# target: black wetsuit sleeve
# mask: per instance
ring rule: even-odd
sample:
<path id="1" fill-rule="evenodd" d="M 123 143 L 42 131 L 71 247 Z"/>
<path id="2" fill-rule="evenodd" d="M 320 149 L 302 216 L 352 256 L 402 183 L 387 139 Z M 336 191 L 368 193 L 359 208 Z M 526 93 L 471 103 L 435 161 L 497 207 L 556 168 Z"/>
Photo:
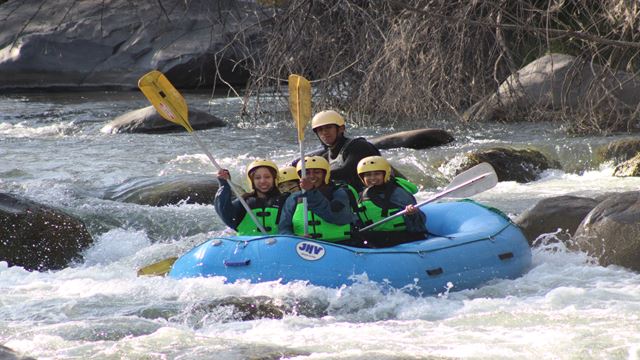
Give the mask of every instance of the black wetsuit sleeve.
<path id="1" fill-rule="evenodd" d="M 343 154 L 343 158 L 344 162 L 340 168 L 332 169 L 331 177 L 337 179 L 343 179 L 347 181 L 352 185 L 361 183 L 357 175 L 357 164 L 362 159 L 369 156 L 379 156 L 380 154 L 379 150 L 373 145 L 361 137 L 353 140 Z"/>

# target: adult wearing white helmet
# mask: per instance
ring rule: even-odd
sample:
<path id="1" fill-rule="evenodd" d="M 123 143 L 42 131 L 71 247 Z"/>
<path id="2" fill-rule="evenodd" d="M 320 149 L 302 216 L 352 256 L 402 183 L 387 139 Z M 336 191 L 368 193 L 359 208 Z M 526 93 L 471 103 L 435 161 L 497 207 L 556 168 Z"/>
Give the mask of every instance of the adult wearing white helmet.
<path id="1" fill-rule="evenodd" d="M 357 191 L 361 191 L 363 187 L 356 170 L 358 162 L 363 158 L 370 156 L 380 155 L 379 150 L 372 144 L 362 137 L 354 138 L 348 138 L 344 136 L 345 130 L 345 120 L 339 113 L 333 110 L 327 110 L 317 113 L 312 120 L 312 128 L 324 146 L 324 151 L 314 154 L 322 156 L 329 161 L 331 170 L 331 178 L 336 181 L 346 183 L 354 187 Z"/>

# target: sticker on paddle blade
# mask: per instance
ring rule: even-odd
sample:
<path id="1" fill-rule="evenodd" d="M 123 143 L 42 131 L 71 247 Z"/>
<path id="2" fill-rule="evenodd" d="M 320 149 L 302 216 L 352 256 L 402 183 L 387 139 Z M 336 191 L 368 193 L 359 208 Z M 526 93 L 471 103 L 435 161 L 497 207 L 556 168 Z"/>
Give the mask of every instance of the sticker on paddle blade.
<path id="1" fill-rule="evenodd" d="M 313 242 L 304 241 L 297 244 L 296 249 L 298 255 L 302 258 L 306 260 L 313 261 L 321 259 L 325 255 L 325 251 L 324 247 L 318 244 Z"/>
<path id="2" fill-rule="evenodd" d="M 168 120 L 173 121 L 175 121 L 176 117 L 169 107 L 164 103 L 159 103 L 159 106 L 166 116 Z"/>

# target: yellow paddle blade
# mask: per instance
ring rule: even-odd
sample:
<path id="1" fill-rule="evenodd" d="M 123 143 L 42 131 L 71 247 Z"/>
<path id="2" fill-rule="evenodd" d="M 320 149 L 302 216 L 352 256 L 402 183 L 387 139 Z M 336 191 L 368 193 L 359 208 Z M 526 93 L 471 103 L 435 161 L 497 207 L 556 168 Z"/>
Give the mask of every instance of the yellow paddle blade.
<path id="1" fill-rule="evenodd" d="M 139 78 L 138 85 L 140 89 L 161 116 L 167 120 L 182 126 L 188 131 L 192 133 L 193 129 L 188 120 L 188 107 L 186 102 L 182 95 L 178 92 L 164 74 L 157 70 L 153 70 Z"/>
<path id="2" fill-rule="evenodd" d="M 300 75 L 292 74 L 288 77 L 289 85 L 289 104 L 292 115 L 298 131 L 298 141 L 300 142 L 304 140 L 304 130 L 306 126 L 311 119 L 311 85 L 309 81 Z"/>
<path id="3" fill-rule="evenodd" d="M 172 266 L 178 258 L 176 257 L 171 257 L 144 267 L 138 270 L 137 275 L 140 276 L 165 276 L 171 270 Z"/>

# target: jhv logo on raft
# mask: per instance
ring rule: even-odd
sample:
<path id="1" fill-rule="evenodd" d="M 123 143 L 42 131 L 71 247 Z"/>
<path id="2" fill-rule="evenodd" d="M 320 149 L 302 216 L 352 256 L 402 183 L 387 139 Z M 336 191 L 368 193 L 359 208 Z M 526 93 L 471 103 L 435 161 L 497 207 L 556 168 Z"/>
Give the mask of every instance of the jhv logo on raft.
<path id="1" fill-rule="evenodd" d="M 296 246 L 296 250 L 299 256 L 304 259 L 313 261 L 321 259 L 325 255 L 325 251 L 324 247 L 319 244 L 312 242 L 308 242 L 304 241 L 306 242 L 301 242 Z"/>

